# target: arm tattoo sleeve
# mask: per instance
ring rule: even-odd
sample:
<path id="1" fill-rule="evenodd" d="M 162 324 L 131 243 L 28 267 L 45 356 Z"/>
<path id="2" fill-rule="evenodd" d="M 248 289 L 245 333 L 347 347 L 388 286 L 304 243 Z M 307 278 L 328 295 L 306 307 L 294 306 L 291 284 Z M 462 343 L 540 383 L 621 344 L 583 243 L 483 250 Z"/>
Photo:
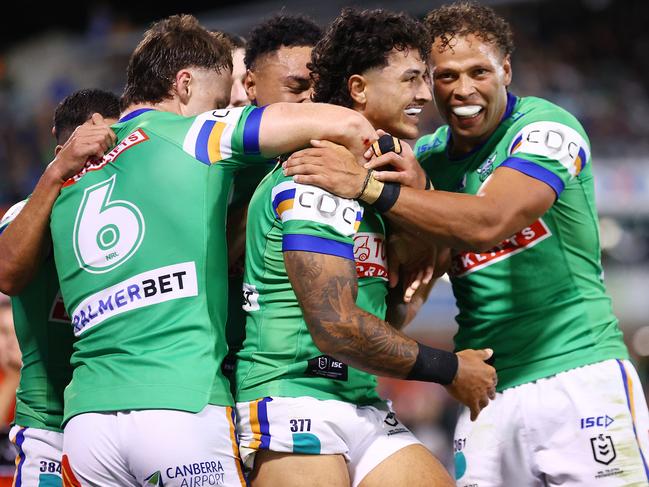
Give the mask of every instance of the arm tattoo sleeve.
<path id="1" fill-rule="evenodd" d="M 418 351 L 418 343 L 397 330 L 381 319 L 361 309 L 356 305 L 357 281 L 355 265 L 353 261 L 330 255 L 298 251 L 291 251 L 283 253 L 287 271 L 315 344 L 323 352 L 331 355 L 354 367 L 374 374 L 400 378 L 407 376 L 415 362 Z"/>

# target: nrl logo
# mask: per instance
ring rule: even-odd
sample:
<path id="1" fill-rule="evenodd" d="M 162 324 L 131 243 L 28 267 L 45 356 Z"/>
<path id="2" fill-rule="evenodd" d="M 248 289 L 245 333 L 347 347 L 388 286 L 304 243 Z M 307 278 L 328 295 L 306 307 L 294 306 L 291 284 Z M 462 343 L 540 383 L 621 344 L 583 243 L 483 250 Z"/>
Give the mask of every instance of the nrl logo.
<path id="1" fill-rule="evenodd" d="M 616 451 L 611 436 L 601 434 L 590 439 L 594 460 L 597 462 L 608 466 L 616 457 Z"/>
<path id="2" fill-rule="evenodd" d="M 476 171 L 478 173 L 480 181 L 484 182 L 487 178 L 493 171 L 493 164 L 496 158 L 497 154 L 493 152 Z"/>

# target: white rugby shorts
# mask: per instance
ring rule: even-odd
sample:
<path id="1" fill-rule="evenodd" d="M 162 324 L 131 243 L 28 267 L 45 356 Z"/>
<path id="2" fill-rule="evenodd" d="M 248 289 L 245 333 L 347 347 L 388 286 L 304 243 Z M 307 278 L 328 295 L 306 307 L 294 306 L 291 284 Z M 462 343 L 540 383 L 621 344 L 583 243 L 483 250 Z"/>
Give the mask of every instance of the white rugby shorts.
<path id="1" fill-rule="evenodd" d="M 64 429 L 63 462 L 63 472 L 67 481 L 66 486 L 101 487 L 121 487 L 162 486 L 169 487 L 192 486 L 208 486 L 245 487 L 235 434 L 233 408 L 208 405 L 198 413 L 173 410 L 144 410 L 102 413 L 86 413 L 78 415 L 69 420 Z"/>
<path id="2" fill-rule="evenodd" d="M 398 421 L 388 402 L 367 406 L 358 406 L 347 402 L 332 400 L 320 400 L 307 396 L 295 398 L 283 397 L 267 397 L 254 401 L 237 403 L 237 431 L 239 435 L 241 457 L 250 471 L 254 465 L 254 454 L 259 450 L 267 450 L 284 453 L 309 454 L 339 454 L 344 456 L 348 466 L 352 487 L 356 487 L 371 470 L 394 453 L 407 446 L 420 443 L 408 429 Z"/>
<path id="3" fill-rule="evenodd" d="M 63 433 L 37 428 L 14 425 L 10 431 L 9 436 L 10 440 L 17 447 L 16 469 L 14 474 L 13 487 L 62 487 L 62 470 L 61 463 L 63 443 Z"/>
<path id="4" fill-rule="evenodd" d="M 457 424 L 454 442 L 456 487 L 544 486 L 601 487 L 649 485 L 649 414 L 639 378 L 632 364 L 625 360 L 609 360 L 569 370 L 551 377 L 504 390 L 480 414 L 476 422 L 471 422 L 468 409 L 464 409 Z"/>

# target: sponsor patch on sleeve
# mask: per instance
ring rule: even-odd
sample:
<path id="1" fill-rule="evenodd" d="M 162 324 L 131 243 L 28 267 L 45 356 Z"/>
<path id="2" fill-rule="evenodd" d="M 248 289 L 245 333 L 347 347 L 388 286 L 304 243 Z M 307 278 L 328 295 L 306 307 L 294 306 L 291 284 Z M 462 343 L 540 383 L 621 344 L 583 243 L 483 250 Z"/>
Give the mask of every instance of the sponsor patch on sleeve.
<path id="1" fill-rule="evenodd" d="M 271 194 L 273 209 L 277 218 L 283 222 L 298 220 L 316 222 L 331 227 L 342 236 L 350 236 L 354 234 L 360 225 L 363 213 L 362 207 L 355 201 L 338 197 L 322 189 L 312 186 L 298 184 L 291 181 L 285 181 L 275 186 Z"/>
<path id="2" fill-rule="evenodd" d="M 545 121 L 537 121 L 529 124 L 522 128 L 514 137 L 508 151 L 509 156 L 519 153 L 543 156 L 557 161 L 566 168 L 572 178 L 577 176 L 583 169 L 590 159 L 590 149 L 588 143 L 579 132 L 568 126 L 557 122 Z"/>

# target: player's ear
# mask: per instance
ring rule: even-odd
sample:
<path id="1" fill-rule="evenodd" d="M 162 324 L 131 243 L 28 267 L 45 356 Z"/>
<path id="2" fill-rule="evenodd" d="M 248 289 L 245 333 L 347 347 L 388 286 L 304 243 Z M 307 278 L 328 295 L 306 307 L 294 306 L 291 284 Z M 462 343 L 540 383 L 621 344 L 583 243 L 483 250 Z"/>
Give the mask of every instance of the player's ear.
<path id="1" fill-rule="evenodd" d="M 63 147 L 63 145 L 59 144 L 57 144 L 54 150 L 54 153 L 55 157 L 57 156 L 62 149 Z"/>
<path id="2" fill-rule="evenodd" d="M 504 81 L 503 79 L 504 83 L 507 87 L 511 84 L 512 78 L 512 73 L 511 60 L 510 55 L 506 55 L 503 61 Z"/>
<path id="3" fill-rule="evenodd" d="M 348 80 L 348 89 L 351 97 L 355 105 L 361 106 L 361 108 L 365 106 L 367 100 L 366 93 L 366 81 L 362 75 L 353 74 Z"/>
<path id="4" fill-rule="evenodd" d="M 187 104 L 192 93 L 192 89 L 191 82 L 193 77 L 190 71 L 186 69 L 183 69 L 177 72 L 173 86 L 175 93 L 180 100 L 183 104 Z"/>
<path id="5" fill-rule="evenodd" d="M 254 102 L 256 99 L 256 78 L 254 73 L 249 69 L 248 69 L 245 76 L 243 80 L 243 85 L 246 92 L 248 98 L 250 102 Z"/>

